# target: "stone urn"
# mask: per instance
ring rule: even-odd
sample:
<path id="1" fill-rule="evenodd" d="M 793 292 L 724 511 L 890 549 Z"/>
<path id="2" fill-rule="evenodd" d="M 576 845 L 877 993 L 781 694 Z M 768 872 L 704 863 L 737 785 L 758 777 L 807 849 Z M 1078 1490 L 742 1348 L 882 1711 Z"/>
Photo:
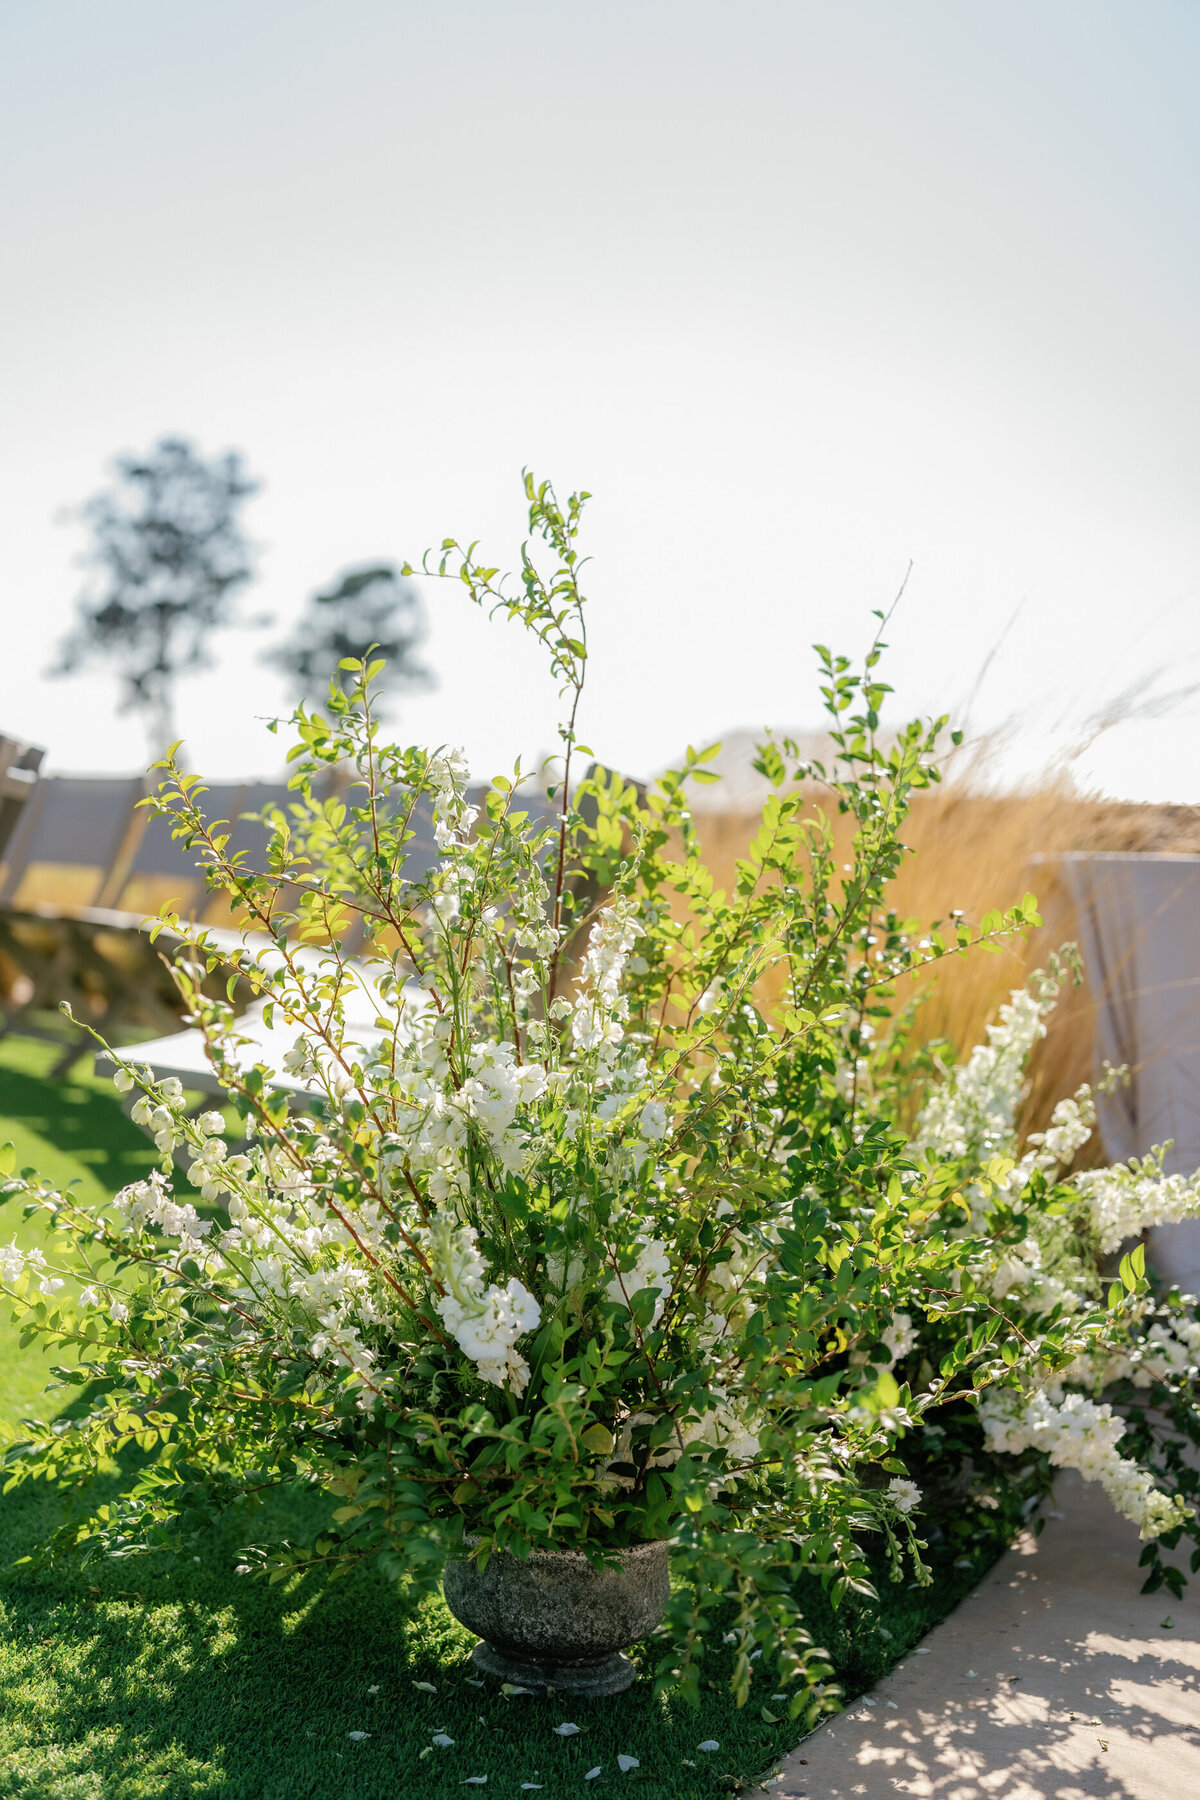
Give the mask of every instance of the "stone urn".
<path id="1" fill-rule="evenodd" d="M 471 1655 L 480 1672 L 497 1680 L 559 1693 L 602 1696 L 620 1693 L 634 1681 L 635 1668 L 620 1650 L 647 1635 L 661 1620 L 669 1594 L 667 1544 L 653 1541 L 607 1553 L 622 1566 L 596 1570 L 581 1551 L 534 1551 L 524 1563 L 507 1552 L 491 1554 L 484 1571 L 466 1554 L 448 1562 L 443 1579 L 445 1600 L 454 1617 L 482 1639 Z M 480 1540 L 467 1536 L 468 1552 Z"/>

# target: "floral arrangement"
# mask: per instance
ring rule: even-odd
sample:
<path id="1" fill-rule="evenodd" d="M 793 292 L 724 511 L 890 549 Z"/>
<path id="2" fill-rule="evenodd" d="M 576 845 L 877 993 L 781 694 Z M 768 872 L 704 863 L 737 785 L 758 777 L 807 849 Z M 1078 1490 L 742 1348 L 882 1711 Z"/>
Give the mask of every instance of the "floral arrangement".
<path id="1" fill-rule="evenodd" d="M 897 1579 L 905 1560 L 926 1581 L 912 1454 L 937 1439 L 939 1409 L 969 1413 L 997 1461 L 1029 1452 L 1102 1480 L 1157 1551 L 1189 1522 L 1183 1455 L 1151 1447 L 1163 1395 L 1190 1421 L 1199 1329 L 1184 1301 L 1152 1302 L 1136 1255 L 1105 1294 L 1100 1260 L 1148 1220 L 1200 1212 L 1200 1189 L 1148 1165 L 1063 1177 L 1093 1118 L 1082 1092 L 1018 1155 L 1017 1124 L 1026 1059 L 1051 1005 L 1056 976 L 1014 998 L 968 1065 L 936 1084 L 911 1131 L 911 1016 L 894 1014 L 896 982 L 944 957 L 1002 943 L 1038 921 L 1032 896 L 1007 913 L 921 932 L 888 907 L 910 795 L 934 780 L 942 720 L 880 736 L 879 639 L 861 668 L 818 649 L 835 754 L 825 766 L 769 739 L 757 765 L 773 789 L 732 891 L 718 890 L 702 859 L 686 800 L 712 752 L 693 752 L 646 791 L 584 758 L 576 728 L 588 657 L 577 539 L 584 502 L 526 478 L 531 536 L 513 583 L 453 539 L 424 567 L 540 639 L 563 698 L 562 755 L 540 797 L 519 765 L 473 803 L 460 754 L 387 743 L 372 704 L 378 663 L 348 665 L 324 712 L 296 712 L 289 808 L 268 811 L 263 867 L 230 850 L 230 824 L 204 816 L 202 786 L 168 758 L 155 805 L 243 924 L 240 949 L 164 913 L 185 944 L 173 971 L 228 1102 L 193 1117 L 179 1084 L 110 1052 L 163 1164 L 94 1214 L 26 1170 L 8 1188 L 51 1216 L 62 1254 L 0 1252 L 0 1281 L 26 1328 L 72 1350 L 58 1379 L 87 1388 L 87 1404 L 8 1445 L 9 1481 L 44 1475 L 79 1493 L 130 1442 L 147 1453 L 116 1501 L 71 1516 L 54 1546 L 115 1555 L 179 1547 L 221 1511 L 289 1485 L 328 1497 L 313 1541 L 247 1546 L 239 1568 L 278 1579 L 315 1564 L 335 1573 L 367 1558 L 414 1594 L 437 1581 L 445 1554 L 472 1533 L 480 1555 L 574 1546 L 602 1561 L 628 1544 L 669 1538 L 677 1577 L 656 1673 L 692 1695 L 719 1614 L 744 1699 L 755 1656 L 766 1655 L 800 1720 L 835 1702 L 828 1663 L 807 1635 L 795 1588 L 804 1571 L 838 1596 L 872 1591 L 864 1544 L 881 1533 Z M 259 1060 L 215 974 L 256 993 L 267 1025 L 288 1035 L 282 1069 Z M 831 813 L 852 817 L 852 862 L 836 864 Z M 430 874 L 405 873 L 424 832 L 438 847 Z M 1132 1413 L 1096 1396 L 1116 1383 L 1140 1401 Z M 321 776 L 347 771 L 342 797 L 320 797 Z M 174 1198 L 179 1163 L 197 1198 Z"/>

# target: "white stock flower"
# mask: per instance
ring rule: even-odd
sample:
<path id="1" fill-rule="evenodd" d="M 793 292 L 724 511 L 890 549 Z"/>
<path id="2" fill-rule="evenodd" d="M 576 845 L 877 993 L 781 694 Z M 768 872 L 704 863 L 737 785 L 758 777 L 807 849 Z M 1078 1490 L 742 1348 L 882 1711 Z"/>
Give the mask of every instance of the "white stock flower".
<path id="1" fill-rule="evenodd" d="M 1000 1009 L 998 1020 L 987 1027 L 988 1043 L 976 1046 L 966 1064 L 954 1070 L 928 1100 L 914 1129 L 913 1147 L 949 1158 L 971 1156 L 981 1162 L 1011 1149 L 1015 1134 L 1017 1112 L 1023 1093 L 1026 1061 L 1033 1046 L 1046 1032 L 1045 1020 L 1055 1003 L 1052 991 L 1039 1000 L 1026 989 L 1017 989 Z"/>
<path id="2" fill-rule="evenodd" d="M 446 1219 L 435 1219 L 428 1235 L 433 1271 L 449 1290 L 436 1301 L 437 1312 L 482 1379 L 521 1395 L 528 1384 L 529 1366 L 514 1348 L 518 1338 L 536 1328 L 541 1316 L 537 1300 L 515 1276 L 502 1286 L 484 1283 L 489 1266 L 477 1248 L 477 1234 L 472 1226 L 455 1225 Z"/>
<path id="3" fill-rule="evenodd" d="M 572 1025 L 572 1032 L 576 1048 L 583 1052 L 620 1044 L 627 1007 L 620 989 L 626 961 L 641 931 L 635 903 L 620 898 L 601 910 L 592 927 L 579 978 Z"/>

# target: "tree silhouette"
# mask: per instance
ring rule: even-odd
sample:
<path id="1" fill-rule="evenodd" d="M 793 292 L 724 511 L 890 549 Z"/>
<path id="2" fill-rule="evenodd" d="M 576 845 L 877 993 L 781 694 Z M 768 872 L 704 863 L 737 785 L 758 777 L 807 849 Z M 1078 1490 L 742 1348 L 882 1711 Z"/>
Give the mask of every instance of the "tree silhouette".
<path id="1" fill-rule="evenodd" d="M 422 603 L 415 587 L 398 576 L 395 566 L 387 562 L 346 571 L 330 589 L 312 595 L 289 637 L 264 653 L 264 659 L 284 671 L 295 698 L 320 704 L 328 694 L 331 679 L 343 679 L 338 665 L 345 658 L 363 659 L 372 648 L 387 661 L 380 681 L 393 692 L 431 686 L 435 677 L 413 655 L 426 633 Z"/>
<path id="2" fill-rule="evenodd" d="M 211 634 L 229 623 L 231 598 L 252 576 L 250 546 L 240 526 L 240 509 L 260 485 L 248 476 L 237 451 L 205 460 L 186 439 L 165 436 L 145 457 L 122 456 L 115 459 L 116 482 L 84 504 L 79 513 L 91 528 L 93 542 L 85 561 L 100 571 L 100 580 L 80 597 L 78 625 L 64 640 L 53 674 L 69 674 L 98 659 L 114 663 L 121 683 L 120 711 L 135 709 L 144 714 L 153 753 L 159 756 L 174 739 L 174 685 L 181 672 L 208 665 Z"/>

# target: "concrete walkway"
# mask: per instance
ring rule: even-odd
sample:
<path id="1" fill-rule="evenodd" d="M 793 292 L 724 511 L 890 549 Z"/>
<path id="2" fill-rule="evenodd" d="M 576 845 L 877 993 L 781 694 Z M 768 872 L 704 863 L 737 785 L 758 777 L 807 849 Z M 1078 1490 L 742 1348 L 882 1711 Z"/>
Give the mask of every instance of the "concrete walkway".
<path id="1" fill-rule="evenodd" d="M 976 1589 L 868 1698 L 811 1734 L 785 1762 L 781 1779 L 766 1790 L 776 1800 L 892 1800 L 896 1795 L 939 1800 L 1200 1800 L 1200 1575 L 1192 1577 L 1181 1602 L 1164 1591 L 1142 1596 L 1136 1529 L 1116 1516 L 1101 1490 L 1070 1474 L 1061 1478 L 1042 1537 L 1023 1536 Z"/>

